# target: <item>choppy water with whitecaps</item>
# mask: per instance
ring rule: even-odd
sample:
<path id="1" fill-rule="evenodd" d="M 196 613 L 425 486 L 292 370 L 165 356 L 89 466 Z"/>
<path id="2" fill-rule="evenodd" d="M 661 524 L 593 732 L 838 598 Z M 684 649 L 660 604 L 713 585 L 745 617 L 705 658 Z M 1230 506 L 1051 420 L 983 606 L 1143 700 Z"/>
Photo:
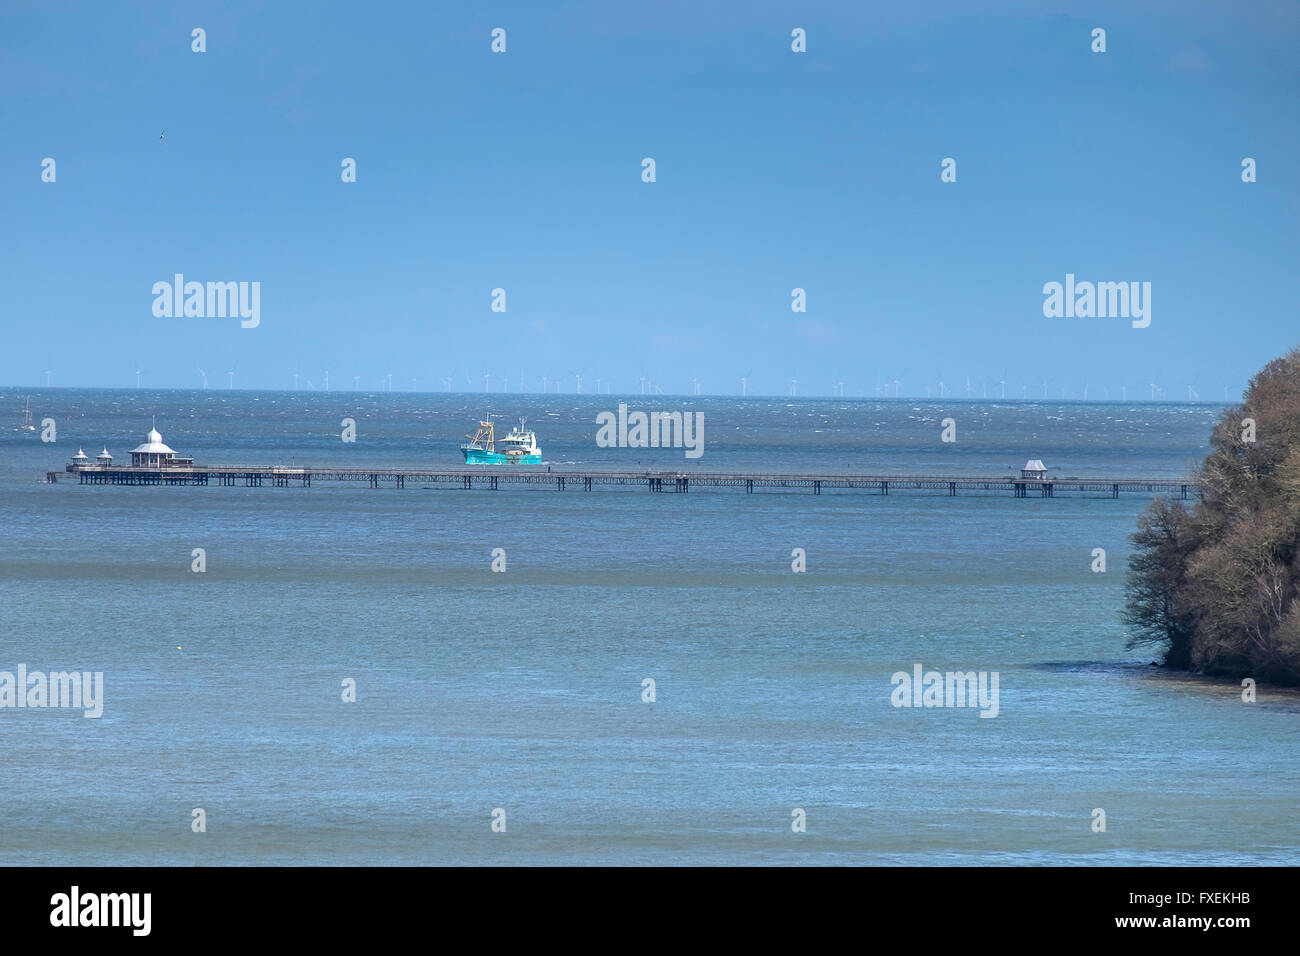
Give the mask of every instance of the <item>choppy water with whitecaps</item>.
<path id="1" fill-rule="evenodd" d="M 103 717 L 55 709 L 0 708 L 0 864 L 549 864 L 560 863 L 1145 864 L 1296 863 L 1300 858 L 1300 696 L 1265 689 L 1249 704 L 1236 684 L 1171 676 L 1148 666 L 1151 653 L 1125 652 L 1120 613 L 1129 535 L 1147 497 L 825 493 L 694 489 L 685 495 L 630 489 L 377 490 L 325 483 L 306 488 L 98 487 L 40 481 L 79 448 L 124 460 L 155 420 L 167 444 L 202 463 L 461 464 L 456 445 L 482 414 L 528 418 L 551 465 L 726 470 L 1005 474 L 1038 457 L 1057 475 L 1180 476 L 1205 453 L 1217 404 L 623 397 L 632 409 L 703 411 L 706 454 L 595 447 L 595 413 L 617 408 L 618 396 L 27 389 L 0 393 L 0 669 L 102 671 Z M 891 674 L 928 669 L 999 672 L 998 717 L 970 708 L 894 708 Z M 28 393 L 36 420 L 55 419 L 57 442 L 14 430 Z M 354 445 L 339 440 L 342 418 L 358 422 Z M 939 441 L 943 418 L 956 419 L 957 442 Z M 492 549 L 505 549 L 507 572 L 491 572 Z M 806 550 L 806 573 L 791 572 L 794 548 Z M 1107 571 L 1092 572 L 1094 548 L 1106 549 Z M 205 549 L 206 572 L 192 572 L 193 549 Z M 192 832 L 195 807 L 205 811 L 206 833 Z M 355 680 L 356 702 L 341 701 L 344 680 Z M 1105 810 L 1106 832 L 1093 832 L 1094 809 Z"/>

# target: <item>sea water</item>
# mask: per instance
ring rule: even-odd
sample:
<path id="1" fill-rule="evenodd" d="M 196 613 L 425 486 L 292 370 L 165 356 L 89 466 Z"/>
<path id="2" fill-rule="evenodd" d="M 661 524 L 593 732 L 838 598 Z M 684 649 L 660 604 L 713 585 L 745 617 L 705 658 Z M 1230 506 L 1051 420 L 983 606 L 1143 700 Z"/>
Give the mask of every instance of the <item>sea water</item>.
<path id="1" fill-rule="evenodd" d="M 69 708 L 0 708 L 0 864 L 807 864 L 1244 864 L 1300 862 L 1300 697 L 1265 688 L 1248 704 L 1238 683 L 1176 676 L 1150 666 L 1153 650 L 1127 652 L 1121 616 L 1129 537 L 1149 495 L 977 493 L 710 489 L 649 495 L 643 487 L 454 489 L 317 482 L 312 488 L 80 486 L 61 468 L 79 446 L 93 459 L 105 445 L 121 465 L 155 422 L 169 446 L 203 464 L 460 467 L 459 441 L 488 413 L 536 428 L 544 465 L 645 470 L 1007 475 L 1039 457 L 1055 476 L 1181 477 L 1202 457 L 1221 405 L 1161 403 L 282 392 L 30 389 L 0 391 L 13 420 L 0 430 L 0 670 L 102 672 L 102 717 Z M 632 409 L 703 413 L 705 452 L 597 447 L 595 417 L 623 401 Z M 923 670 L 997 673 L 997 717 L 971 707 L 895 707 L 893 674 Z M 15 430 L 28 393 L 35 420 L 54 419 L 56 442 Z M 955 420 L 956 442 L 940 441 L 944 418 Z M 356 421 L 356 442 L 342 442 L 343 418 Z"/>

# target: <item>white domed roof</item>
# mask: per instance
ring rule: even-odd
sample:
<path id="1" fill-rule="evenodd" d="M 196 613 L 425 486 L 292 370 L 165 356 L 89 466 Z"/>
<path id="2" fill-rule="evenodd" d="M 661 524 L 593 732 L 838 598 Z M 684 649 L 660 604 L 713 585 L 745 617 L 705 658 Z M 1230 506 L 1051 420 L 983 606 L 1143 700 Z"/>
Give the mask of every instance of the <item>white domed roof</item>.
<path id="1" fill-rule="evenodd" d="M 103 458 L 112 458 L 111 453 L 110 455 L 105 447 L 98 457 L 102 459 Z"/>
<path id="2" fill-rule="evenodd" d="M 132 454 L 142 453 L 145 454 L 174 454 L 173 450 L 162 442 L 162 437 L 156 428 L 152 428 L 146 437 L 146 443 L 139 446 L 132 450 Z"/>
<path id="3" fill-rule="evenodd" d="M 73 459 L 86 459 L 89 457 L 85 455 L 84 450 L 79 448 L 78 452 L 73 456 L 72 455 Z"/>

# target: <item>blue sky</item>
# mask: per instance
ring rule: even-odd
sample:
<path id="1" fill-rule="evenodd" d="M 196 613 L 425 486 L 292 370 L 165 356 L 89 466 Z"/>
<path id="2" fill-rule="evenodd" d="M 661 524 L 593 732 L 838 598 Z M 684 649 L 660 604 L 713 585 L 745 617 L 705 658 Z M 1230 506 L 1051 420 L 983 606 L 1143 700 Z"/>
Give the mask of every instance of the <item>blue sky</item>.
<path id="1" fill-rule="evenodd" d="M 1190 383 L 1206 401 L 1234 395 L 1262 364 L 1296 344 L 1297 183 L 1300 10 L 1294 3 L 1008 3 L 974 14 L 963 4 L 585 2 L 504 4 L 42 3 L 10 0 L 0 10 L 0 206 L 4 207 L 0 384 L 98 386 L 154 387 L 223 386 L 288 389 L 294 381 L 376 389 L 392 372 L 394 389 L 483 389 L 549 380 L 635 393 L 643 375 L 667 392 L 739 393 L 784 394 L 795 377 L 800 394 L 874 394 L 877 381 L 899 380 L 900 395 L 988 389 L 1053 395 L 1148 395 L 1151 381 L 1181 399 Z M 229 318 L 155 318 L 151 286 L 179 271 L 191 280 L 261 282 L 261 324 L 252 330 Z M 1152 282 L 1152 321 L 1044 318 L 1042 286 L 1069 273 L 1083 280 Z M 808 53 L 790 51 L 792 28 L 807 30 Z M 507 53 L 490 52 L 492 28 L 506 28 Z M 342 158 L 356 158 L 357 183 L 340 182 Z M 957 160 L 957 183 L 940 182 L 942 158 Z M 1241 182 L 1242 157 L 1257 160 L 1258 182 Z M 807 313 L 790 311 L 792 288 L 807 290 Z M 1108 52 L 1092 53 L 1090 32 L 1105 27 Z M 192 28 L 206 29 L 207 53 L 191 52 Z M 655 158 L 657 182 L 641 182 L 642 158 Z M 56 159 L 56 182 L 41 182 L 43 158 Z M 506 289 L 507 312 L 490 311 L 496 287 Z"/>

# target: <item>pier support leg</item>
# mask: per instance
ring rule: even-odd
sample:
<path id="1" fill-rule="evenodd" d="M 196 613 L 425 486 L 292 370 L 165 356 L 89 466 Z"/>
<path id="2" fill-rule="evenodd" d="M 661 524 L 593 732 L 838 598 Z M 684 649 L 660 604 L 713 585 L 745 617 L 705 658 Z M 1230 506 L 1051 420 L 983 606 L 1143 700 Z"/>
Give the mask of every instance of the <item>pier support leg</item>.
<path id="1" fill-rule="evenodd" d="M 1182 483 L 1181 488 L 1181 496 L 1183 500 L 1187 500 L 1188 494 L 1187 485 Z"/>
<path id="2" fill-rule="evenodd" d="M 565 491 L 565 478 L 561 476 L 562 477 L 557 477 L 557 490 L 561 491 Z"/>
<path id="3" fill-rule="evenodd" d="M 753 479 L 746 479 L 745 486 L 746 484 L 746 491 L 749 495 L 753 493 Z"/>
<path id="4" fill-rule="evenodd" d="M 950 496 L 956 496 L 956 482 L 949 482 L 949 490 Z"/>
<path id="5" fill-rule="evenodd" d="M 821 480 L 814 480 L 813 487 L 813 491 L 814 495 L 821 495 Z"/>
<path id="6" fill-rule="evenodd" d="M 1112 486 L 1112 498 L 1119 498 L 1119 489 L 1120 487 L 1118 483 L 1114 483 Z"/>

